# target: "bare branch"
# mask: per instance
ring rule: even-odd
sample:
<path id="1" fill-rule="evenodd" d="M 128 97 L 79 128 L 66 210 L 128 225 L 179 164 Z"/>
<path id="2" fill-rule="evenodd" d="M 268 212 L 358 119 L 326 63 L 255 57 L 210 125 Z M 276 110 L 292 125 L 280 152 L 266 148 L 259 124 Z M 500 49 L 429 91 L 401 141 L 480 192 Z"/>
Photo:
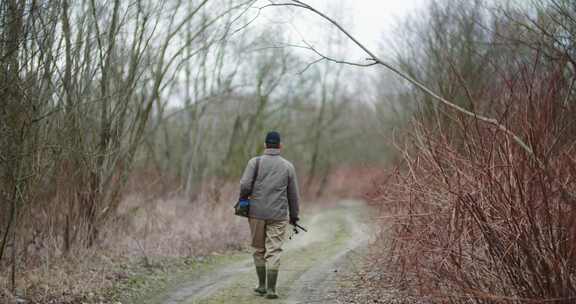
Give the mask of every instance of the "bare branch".
<path id="1" fill-rule="evenodd" d="M 304 69 L 297 73 L 300 75 L 307 71 L 308 69 L 317 63 L 321 62 L 325 60 L 325 58 L 320 58 L 308 64 L 307 65 Z"/>
<path id="2" fill-rule="evenodd" d="M 466 109 L 442 97 L 420 82 L 381 59 L 359 41 L 342 26 L 336 21 L 325 14 L 309 5 L 297 0 L 292 0 L 289 2 L 268 4 L 262 8 L 288 6 L 302 8 L 310 11 L 318 15 L 332 24 L 345 35 L 355 44 L 365 52 L 369 56 L 368 60 L 374 61 L 374 64 L 378 64 L 383 66 L 414 85 L 436 100 L 445 105 L 466 115 L 495 126 L 501 131 L 508 135 L 541 166 L 545 164 L 536 156 L 532 148 L 521 138 L 497 120 L 493 118 L 486 117 Z M 327 57 L 326 59 L 334 62 L 338 62 L 338 60 L 331 60 Z"/>

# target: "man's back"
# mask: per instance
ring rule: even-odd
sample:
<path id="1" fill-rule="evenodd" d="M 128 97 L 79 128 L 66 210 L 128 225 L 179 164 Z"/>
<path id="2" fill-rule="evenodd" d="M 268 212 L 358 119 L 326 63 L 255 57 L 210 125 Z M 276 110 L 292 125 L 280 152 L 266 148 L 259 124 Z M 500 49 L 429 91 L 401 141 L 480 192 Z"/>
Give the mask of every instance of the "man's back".
<path id="1" fill-rule="evenodd" d="M 294 166 L 288 161 L 280 156 L 280 149 L 266 149 L 263 155 L 250 160 L 242 177 L 241 182 L 241 192 L 248 193 L 252 190 L 250 210 L 250 217 L 259 219 L 270 220 L 284 220 L 288 218 L 289 213 L 291 217 L 298 218 L 299 206 L 298 188 Z M 252 181 L 257 163 L 258 163 L 258 175 L 255 181 L 253 189 L 250 189 L 252 185 Z"/>

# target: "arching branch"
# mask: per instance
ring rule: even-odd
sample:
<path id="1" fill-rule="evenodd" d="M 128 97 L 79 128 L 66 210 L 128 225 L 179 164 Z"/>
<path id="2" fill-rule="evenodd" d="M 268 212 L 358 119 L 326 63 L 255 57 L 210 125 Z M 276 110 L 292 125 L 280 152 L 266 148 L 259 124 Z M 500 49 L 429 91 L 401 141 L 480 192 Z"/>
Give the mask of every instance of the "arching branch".
<path id="1" fill-rule="evenodd" d="M 437 101 L 465 115 L 494 126 L 499 130 L 512 138 L 515 143 L 529 155 L 532 160 L 536 162 L 539 168 L 546 171 L 546 165 L 534 152 L 531 146 L 526 143 L 523 139 L 496 119 L 484 116 L 466 109 L 439 95 L 422 83 L 383 60 L 359 41 L 335 20 L 310 5 L 298 0 L 290 0 L 287 2 L 277 3 L 270 1 L 271 3 L 262 7 L 261 9 L 268 7 L 286 7 L 286 6 L 299 8 L 307 10 L 321 17 L 333 25 L 368 55 L 367 60 L 373 64 L 362 65 L 360 64 L 352 64 L 358 66 L 382 65 L 421 90 Z M 560 185 L 562 196 L 573 203 L 576 202 L 576 194 L 568 191 L 564 185 Z M 312 51 L 321 56 L 321 59 L 344 64 L 351 64 L 351 62 L 342 61 L 327 57 L 309 46 Z"/>
<path id="2" fill-rule="evenodd" d="M 336 21 L 322 12 L 307 4 L 298 0 L 292 0 L 288 2 L 278 3 L 270 3 L 261 8 L 274 7 L 295 7 L 304 9 L 310 11 L 326 20 L 333 25 L 356 45 L 360 48 L 370 57 L 366 59 L 372 63 L 364 65 L 358 64 L 353 65 L 361 66 L 381 65 L 395 73 L 397 75 L 406 80 L 423 91 L 437 101 L 459 112 L 494 126 L 511 137 L 519 146 L 529 154 L 531 158 L 537 162 L 539 166 L 544 167 L 543 163 L 535 154 L 532 148 L 519 136 L 495 119 L 484 116 L 468 110 L 446 99 L 439 95 L 422 83 L 388 63 L 381 59 L 373 52 L 359 41 L 342 26 Z M 312 50 L 326 60 L 346 64 L 351 64 L 348 62 L 333 59 L 321 54 L 316 50 L 312 48 Z"/>

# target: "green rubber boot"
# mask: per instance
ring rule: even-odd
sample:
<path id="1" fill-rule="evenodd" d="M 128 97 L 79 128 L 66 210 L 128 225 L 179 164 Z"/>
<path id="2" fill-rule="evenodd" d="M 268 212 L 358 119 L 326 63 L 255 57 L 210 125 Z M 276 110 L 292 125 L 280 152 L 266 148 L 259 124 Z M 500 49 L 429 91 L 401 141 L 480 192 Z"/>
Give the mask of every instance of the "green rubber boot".
<path id="1" fill-rule="evenodd" d="M 258 283 L 259 281 L 258 287 L 253 291 L 262 296 L 266 294 L 266 267 L 264 266 L 256 266 L 256 271 L 258 278 Z"/>
<path id="2" fill-rule="evenodd" d="M 275 270 L 269 269 L 267 273 L 267 285 L 266 298 L 269 299 L 276 299 L 279 297 L 276 293 L 276 286 L 278 275 L 278 270 Z"/>

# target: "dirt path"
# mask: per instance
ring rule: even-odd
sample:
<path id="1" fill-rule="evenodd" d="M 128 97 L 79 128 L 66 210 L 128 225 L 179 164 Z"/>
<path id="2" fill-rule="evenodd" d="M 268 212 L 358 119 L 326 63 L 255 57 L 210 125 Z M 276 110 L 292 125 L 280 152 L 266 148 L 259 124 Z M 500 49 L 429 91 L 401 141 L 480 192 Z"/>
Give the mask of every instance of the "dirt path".
<path id="1" fill-rule="evenodd" d="M 334 303 L 334 298 L 339 286 L 338 276 L 352 267 L 351 258 L 366 244 L 368 239 L 367 226 L 363 220 L 366 216 L 366 209 L 362 203 L 350 201 L 344 201 L 329 207 L 319 210 L 303 224 L 309 228 L 310 233 L 300 234 L 287 242 L 282 258 L 282 263 L 278 287 L 280 299 L 272 302 L 279 303 Z M 255 295 L 252 291 L 256 281 L 251 257 L 248 253 L 242 261 L 217 267 L 171 291 L 154 302 L 165 304 L 187 304 L 200 303 L 205 304 L 228 303 L 270 303 L 271 301 Z"/>

